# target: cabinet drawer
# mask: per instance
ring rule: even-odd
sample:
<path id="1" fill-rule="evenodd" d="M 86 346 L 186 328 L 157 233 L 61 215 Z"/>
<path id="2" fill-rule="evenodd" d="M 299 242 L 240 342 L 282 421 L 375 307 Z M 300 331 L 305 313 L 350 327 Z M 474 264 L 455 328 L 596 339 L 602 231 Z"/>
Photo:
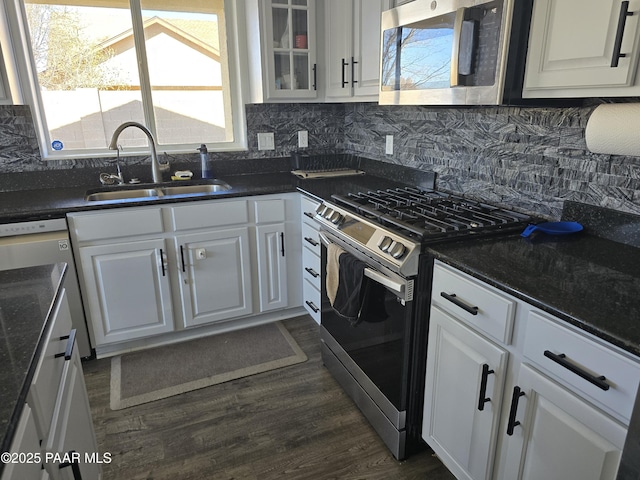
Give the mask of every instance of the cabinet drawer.
<path id="1" fill-rule="evenodd" d="M 285 201 L 284 199 L 270 199 L 268 200 L 256 200 L 254 203 L 254 209 L 256 224 L 283 222 L 286 220 Z"/>
<path id="2" fill-rule="evenodd" d="M 315 211 L 320 202 L 317 201 L 305 196 L 301 196 L 301 209 L 302 221 L 311 225 L 315 225 L 317 223 L 313 219 L 315 215 L 316 211 Z"/>
<path id="3" fill-rule="evenodd" d="M 305 308 L 308 312 L 311 317 L 316 321 L 316 323 L 320 324 L 320 319 L 321 294 L 319 290 L 312 284 L 309 281 L 305 280 L 303 282 L 303 304 Z"/>
<path id="4" fill-rule="evenodd" d="M 189 204 L 171 208 L 172 227 L 175 231 L 241 224 L 247 224 L 249 220 L 247 201 L 242 200 L 238 201 L 221 201 Z"/>
<path id="5" fill-rule="evenodd" d="M 320 288 L 321 274 L 321 261 L 319 256 L 313 251 L 309 249 L 305 248 L 303 251 L 302 259 L 303 269 L 303 277 L 318 288 Z"/>
<path id="6" fill-rule="evenodd" d="M 79 241 L 85 241 L 159 233 L 163 232 L 163 222 L 160 208 L 128 208 L 92 214 L 69 214 L 71 229 Z"/>
<path id="7" fill-rule="evenodd" d="M 73 328 L 68 304 L 64 294 L 63 294 L 52 316 L 52 323 L 46 336 L 42 352 L 37 365 L 28 395 L 28 401 L 33 409 L 37 427 L 43 439 L 48 435 L 53 414 L 57 395 L 62 377 L 65 363 L 64 353 L 68 342 L 68 336 Z"/>
<path id="8" fill-rule="evenodd" d="M 434 270 L 432 297 L 432 302 L 455 316 L 469 325 L 502 343 L 510 344 L 516 307 L 516 301 L 489 287 L 482 285 L 476 280 L 464 274 L 452 271 L 442 265 L 436 264 Z"/>
<path id="9" fill-rule="evenodd" d="M 617 418 L 628 424 L 633 407 L 640 378 L 640 364 L 615 351 L 604 342 L 575 331 L 545 317 L 536 311 L 531 311 L 527 319 L 524 351 L 524 355 L 539 368 L 553 376 L 569 389 L 594 402 Z M 602 375 L 606 378 L 602 381 L 594 380 L 602 389 L 584 377 L 595 380 Z"/>
<path id="10" fill-rule="evenodd" d="M 308 224 L 303 222 L 302 227 L 302 242 L 305 247 L 309 249 L 317 255 L 320 256 L 321 252 L 320 247 L 321 249 L 320 241 L 317 228 Z"/>

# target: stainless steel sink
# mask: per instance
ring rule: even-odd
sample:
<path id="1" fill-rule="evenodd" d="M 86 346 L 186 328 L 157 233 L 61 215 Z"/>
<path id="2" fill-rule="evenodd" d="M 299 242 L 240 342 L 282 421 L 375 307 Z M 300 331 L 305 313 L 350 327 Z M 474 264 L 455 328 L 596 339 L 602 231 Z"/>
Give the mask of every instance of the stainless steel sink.
<path id="1" fill-rule="evenodd" d="M 121 200 L 150 199 L 159 197 L 208 195 L 226 191 L 232 188 L 228 183 L 219 180 L 215 180 L 206 184 L 161 186 L 159 185 L 152 188 L 119 188 L 97 191 L 90 191 L 85 194 L 85 201 L 114 201 Z"/>
<path id="2" fill-rule="evenodd" d="M 231 190 L 231 185 L 220 181 L 215 183 L 200 185 L 195 185 L 173 186 L 160 188 L 161 193 L 166 196 L 177 195 L 191 195 L 208 194 Z"/>
<path id="3" fill-rule="evenodd" d="M 145 188 L 143 189 L 128 189 L 104 191 L 91 193 L 87 193 L 85 197 L 86 201 L 99 201 L 118 200 L 142 198 L 152 197 L 156 197 L 160 195 L 157 189 L 151 188 Z"/>

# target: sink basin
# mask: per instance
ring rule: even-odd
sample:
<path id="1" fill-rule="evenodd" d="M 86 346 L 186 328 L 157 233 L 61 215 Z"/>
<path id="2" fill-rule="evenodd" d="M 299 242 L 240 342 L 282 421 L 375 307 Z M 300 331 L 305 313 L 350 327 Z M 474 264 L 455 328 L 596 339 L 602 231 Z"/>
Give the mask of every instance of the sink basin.
<path id="1" fill-rule="evenodd" d="M 155 197 L 159 196 L 158 190 L 151 188 L 146 188 L 144 189 L 128 189 L 96 192 L 92 193 L 88 193 L 84 198 L 88 201 L 100 201 L 115 200 L 132 199 L 150 197 Z"/>
<path id="2" fill-rule="evenodd" d="M 162 194 L 167 196 L 176 195 L 189 195 L 208 194 L 230 190 L 231 186 L 224 182 L 217 182 L 217 183 L 198 185 L 190 185 L 178 186 L 162 187 L 160 190 Z"/>
<path id="3" fill-rule="evenodd" d="M 158 185 L 151 188 L 135 188 L 123 187 L 112 189 L 96 191 L 88 191 L 85 196 L 85 200 L 90 201 L 107 201 L 128 200 L 163 197 L 180 196 L 188 196 L 207 195 L 230 190 L 232 187 L 224 181 L 215 180 L 210 183 L 202 184 L 162 186 Z"/>

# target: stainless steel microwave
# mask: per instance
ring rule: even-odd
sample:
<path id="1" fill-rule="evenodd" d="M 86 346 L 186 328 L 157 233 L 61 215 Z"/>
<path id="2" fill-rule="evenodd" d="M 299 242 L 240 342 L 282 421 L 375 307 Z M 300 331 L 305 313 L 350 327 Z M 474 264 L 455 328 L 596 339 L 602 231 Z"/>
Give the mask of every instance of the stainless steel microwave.
<path id="1" fill-rule="evenodd" d="M 493 105 L 507 103 L 513 98 L 520 97 L 532 0 L 417 0 L 383 12 L 381 24 L 381 66 L 379 104 L 460 105 Z"/>

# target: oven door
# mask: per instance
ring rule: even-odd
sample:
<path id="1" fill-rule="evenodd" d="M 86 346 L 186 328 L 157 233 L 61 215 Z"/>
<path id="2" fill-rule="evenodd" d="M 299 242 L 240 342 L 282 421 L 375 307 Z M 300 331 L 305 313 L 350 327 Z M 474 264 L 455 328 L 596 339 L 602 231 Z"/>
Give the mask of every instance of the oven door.
<path id="1" fill-rule="evenodd" d="M 349 373 L 398 431 L 405 428 L 409 375 L 410 347 L 413 311 L 413 279 L 406 279 L 377 265 L 370 259 L 344 241 L 328 232 L 322 231 L 320 235 L 322 243 L 322 303 L 321 324 L 322 340 Z M 338 315 L 331 307 L 326 292 L 327 242 L 338 243 L 344 250 L 369 264 L 364 274 L 373 282 L 359 321 L 355 326 L 348 320 Z"/>

